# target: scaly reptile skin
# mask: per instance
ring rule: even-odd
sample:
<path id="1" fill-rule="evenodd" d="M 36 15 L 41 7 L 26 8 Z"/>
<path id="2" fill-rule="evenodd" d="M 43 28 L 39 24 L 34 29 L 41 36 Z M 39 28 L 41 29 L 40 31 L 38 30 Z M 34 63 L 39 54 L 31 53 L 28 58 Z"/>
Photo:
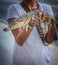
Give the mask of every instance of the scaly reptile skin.
<path id="1" fill-rule="evenodd" d="M 33 17 L 37 20 L 39 24 L 38 29 L 38 31 L 42 40 L 44 39 L 46 34 L 48 30 L 48 24 L 51 24 L 51 20 L 50 18 L 49 22 L 44 22 L 45 30 L 44 28 L 45 32 L 44 36 L 41 35 L 40 30 L 42 30 L 42 24 L 41 26 L 42 22 L 40 17 L 38 17 L 38 13 L 42 12 L 38 10 L 34 10 L 36 11 L 31 11 L 26 14 L 25 14 L 21 16 L 17 19 L 16 20 L 15 18 L 13 23 L 11 23 L 10 28 L 11 30 L 24 26 L 26 27 L 26 33 L 28 30 L 28 24 L 31 18 Z M 45 18 L 50 15 L 46 14 Z"/>
<path id="2" fill-rule="evenodd" d="M 24 16 L 20 16 L 19 19 L 18 19 L 10 25 L 11 30 L 12 30 L 19 27 L 24 26 L 26 26 L 26 31 L 27 31 L 29 20 L 30 22 L 31 17 L 35 17 L 38 21 L 39 19 L 37 15 L 39 11 L 37 10 L 33 11 L 32 11 L 28 13 L 23 15 Z"/>

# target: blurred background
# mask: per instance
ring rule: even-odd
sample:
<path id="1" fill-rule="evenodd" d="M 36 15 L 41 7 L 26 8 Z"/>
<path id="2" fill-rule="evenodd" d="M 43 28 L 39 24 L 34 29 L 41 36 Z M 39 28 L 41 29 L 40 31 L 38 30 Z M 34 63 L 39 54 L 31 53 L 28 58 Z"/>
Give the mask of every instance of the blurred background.
<path id="1" fill-rule="evenodd" d="M 0 26 L 0 65 L 12 65 L 13 55 L 14 43 L 15 45 L 14 40 L 14 38 L 11 31 L 6 32 L 2 30 L 6 27 L 8 28 L 8 26 L 2 27 L 4 26 Z M 11 4 L 16 2 L 20 2 L 23 0 L 0 0 L 0 20 L 1 18 L 0 23 L 1 25 L 3 23 L 8 24 L 6 20 L 6 19 L 8 8 Z M 41 3 L 46 3 L 50 5 L 51 5 L 51 6 L 53 10 L 54 16 L 56 17 L 57 23 L 58 21 L 58 0 L 37 0 Z M 57 47 L 55 49 L 51 49 L 54 55 L 55 59 L 56 60 L 52 60 L 54 61 L 50 64 L 53 65 L 58 65 L 58 45 L 57 45 L 58 43 L 58 42 L 55 42 L 52 44 L 57 46 Z M 2 21 L 2 19 L 3 19 L 3 20 Z M 2 23 L 1 24 L 1 22 L 2 22 Z M 58 25 L 57 26 L 58 28 Z M 55 43 L 56 43 L 57 44 L 55 44 Z M 53 62 L 54 62 L 54 63 L 53 64 Z"/>

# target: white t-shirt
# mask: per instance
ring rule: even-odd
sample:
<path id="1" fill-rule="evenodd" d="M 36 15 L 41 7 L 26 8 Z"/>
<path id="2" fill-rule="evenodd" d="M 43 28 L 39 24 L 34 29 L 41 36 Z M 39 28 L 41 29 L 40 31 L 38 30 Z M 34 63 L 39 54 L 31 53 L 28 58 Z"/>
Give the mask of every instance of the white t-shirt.
<path id="1" fill-rule="evenodd" d="M 49 65 L 49 63 L 51 60 L 52 59 L 52 55 L 51 50 L 47 47 L 49 46 L 45 46 L 42 42 L 40 37 L 37 31 L 36 26 L 32 31 L 27 40 L 25 41 L 23 46 L 19 46 L 15 41 L 14 53 L 14 57 L 13 62 L 14 65 Z M 18 4 L 13 4 L 9 7 L 8 12 L 8 14 L 7 19 L 12 18 L 20 18 L 18 17 L 26 13 L 24 9 L 21 7 L 21 5 L 17 3 Z M 53 14 L 52 10 L 50 6 L 46 4 L 43 4 L 39 3 L 41 10 L 46 12 L 50 14 L 50 15 L 54 15 Z"/>

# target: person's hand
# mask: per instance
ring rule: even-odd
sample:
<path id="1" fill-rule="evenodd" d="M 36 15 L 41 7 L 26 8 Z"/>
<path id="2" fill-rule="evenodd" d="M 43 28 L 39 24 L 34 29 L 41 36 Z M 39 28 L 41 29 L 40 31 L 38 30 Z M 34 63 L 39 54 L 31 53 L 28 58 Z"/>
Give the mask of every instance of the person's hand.
<path id="1" fill-rule="evenodd" d="M 39 12 L 38 15 L 38 17 L 40 17 L 42 22 L 48 22 L 51 17 L 49 15 L 48 16 L 46 12 Z"/>
<path id="2" fill-rule="evenodd" d="M 33 27 L 37 25 L 38 23 L 38 21 L 33 17 L 32 17 L 29 23 L 30 26 Z"/>

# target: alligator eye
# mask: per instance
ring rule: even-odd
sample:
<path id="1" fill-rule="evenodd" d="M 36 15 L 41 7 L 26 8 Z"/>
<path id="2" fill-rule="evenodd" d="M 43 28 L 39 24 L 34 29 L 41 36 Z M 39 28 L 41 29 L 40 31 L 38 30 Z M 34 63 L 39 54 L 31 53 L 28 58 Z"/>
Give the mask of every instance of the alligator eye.
<path id="1" fill-rule="evenodd" d="M 3 31 L 7 32 L 8 30 L 9 32 L 9 28 L 4 28 Z"/>

